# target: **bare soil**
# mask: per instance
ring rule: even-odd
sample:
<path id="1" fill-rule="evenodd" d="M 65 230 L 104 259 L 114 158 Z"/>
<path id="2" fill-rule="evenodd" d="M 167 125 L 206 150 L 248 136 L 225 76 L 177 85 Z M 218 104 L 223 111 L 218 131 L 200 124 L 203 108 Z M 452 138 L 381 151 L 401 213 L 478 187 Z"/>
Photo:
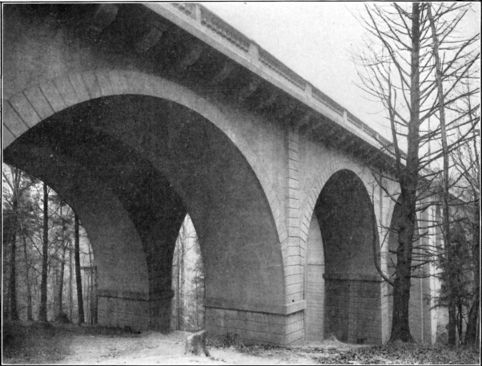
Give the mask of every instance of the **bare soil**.
<path id="1" fill-rule="evenodd" d="M 450 349 L 445 346 L 432 347 L 417 345 L 401 345 L 379 346 L 353 345 L 340 342 L 333 338 L 320 343 L 289 347 L 280 347 L 265 345 L 256 345 L 246 346 L 239 342 L 228 339 L 209 339 L 208 345 L 210 357 L 184 354 L 185 339 L 191 333 L 178 331 L 167 334 L 151 331 L 137 334 L 125 329 L 120 329 L 85 326 L 17 322 L 4 325 L 3 334 L 3 364 L 170 364 L 255 364 L 259 365 L 292 364 L 465 364 L 480 364 L 480 355 L 477 349 L 458 348 Z"/>

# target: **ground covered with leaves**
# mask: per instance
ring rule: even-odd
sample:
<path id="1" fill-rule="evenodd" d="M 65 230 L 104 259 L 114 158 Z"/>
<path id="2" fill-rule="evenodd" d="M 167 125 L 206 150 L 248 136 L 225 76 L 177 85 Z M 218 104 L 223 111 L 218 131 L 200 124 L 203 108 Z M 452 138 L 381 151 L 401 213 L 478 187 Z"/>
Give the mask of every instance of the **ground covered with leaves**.
<path id="1" fill-rule="evenodd" d="M 391 345 L 364 347 L 341 352 L 337 349 L 332 349 L 324 350 L 316 347 L 306 352 L 313 354 L 313 359 L 322 364 L 480 364 L 480 355 L 479 350 L 474 347 L 463 347 L 451 348 L 442 345 L 434 346 L 428 346 L 413 344 L 411 345 L 399 344 L 397 345 Z"/>
<path id="2" fill-rule="evenodd" d="M 194 364 L 480 364 L 480 353 L 478 348 L 464 347 L 451 348 L 443 345 L 428 346 L 413 344 L 396 344 L 380 346 L 352 345 L 344 343 L 332 338 L 318 344 L 303 345 L 290 347 L 282 347 L 266 345 L 245 345 L 235 336 L 229 334 L 226 338 L 208 338 L 209 357 L 184 354 L 184 341 L 189 333 L 177 331 L 167 334 L 156 332 L 144 332 L 139 334 L 126 329 L 85 326 L 80 327 L 72 324 L 59 324 L 14 322 L 3 324 L 3 364 Z"/>

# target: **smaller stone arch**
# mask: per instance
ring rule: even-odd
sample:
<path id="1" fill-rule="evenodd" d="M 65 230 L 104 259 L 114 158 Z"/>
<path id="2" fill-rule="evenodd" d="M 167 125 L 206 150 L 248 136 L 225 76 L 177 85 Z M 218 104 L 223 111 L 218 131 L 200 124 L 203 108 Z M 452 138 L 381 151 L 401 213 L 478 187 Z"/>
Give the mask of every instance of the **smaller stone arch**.
<path id="1" fill-rule="evenodd" d="M 337 172 L 343 170 L 350 170 L 360 178 L 368 193 L 369 181 L 366 173 L 357 164 L 341 157 L 339 159 L 333 158 L 328 159 L 328 161 L 319 172 L 307 185 L 309 187 L 304 198 L 301 203 L 300 207 L 301 207 L 300 223 L 301 231 L 300 236 L 302 248 L 301 252 L 304 253 L 306 248 L 304 247 L 308 236 L 308 231 L 318 197 L 319 197 L 324 186 L 331 176 L 332 176 Z M 374 204 L 373 197 L 369 196 L 373 206 Z"/>
<path id="2" fill-rule="evenodd" d="M 351 170 L 343 169 L 337 171 L 328 178 L 315 202 L 307 237 L 306 285 L 305 292 L 307 307 L 305 314 L 307 321 L 306 335 L 309 340 L 321 339 L 332 334 L 341 340 L 356 343 L 378 343 L 382 342 L 381 293 L 380 280 L 373 261 L 373 245 L 378 245 L 378 232 L 376 226 L 376 219 L 371 198 L 362 179 Z"/>

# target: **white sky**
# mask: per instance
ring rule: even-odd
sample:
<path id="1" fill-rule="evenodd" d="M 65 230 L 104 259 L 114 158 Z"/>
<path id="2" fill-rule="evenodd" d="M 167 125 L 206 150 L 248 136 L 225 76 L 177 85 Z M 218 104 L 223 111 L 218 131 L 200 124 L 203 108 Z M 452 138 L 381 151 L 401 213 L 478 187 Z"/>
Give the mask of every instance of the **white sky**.
<path id="1" fill-rule="evenodd" d="M 385 124 L 383 111 L 379 105 L 369 101 L 363 91 L 357 87 L 358 77 L 351 55 L 362 45 L 364 31 L 357 19 L 363 11 L 364 2 L 203 2 L 202 4 L 211 10 L 275 56 L 296 72 L 364 121 L 391 139 Z M 480 30 L 480 3 L 473 3 L 475 11 L 469 14 L 463 27 L 467 33 L 473 34 L 476 29 Z"/>

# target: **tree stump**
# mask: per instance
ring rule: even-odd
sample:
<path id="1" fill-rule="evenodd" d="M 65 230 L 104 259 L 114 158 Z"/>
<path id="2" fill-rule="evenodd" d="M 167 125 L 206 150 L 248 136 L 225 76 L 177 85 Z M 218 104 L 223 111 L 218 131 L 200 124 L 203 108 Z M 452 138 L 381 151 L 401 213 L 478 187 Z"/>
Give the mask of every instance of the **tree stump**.
<path id="1" fill-rule="evenodd" d="M 185 354 L 189 354 L 200 355 L 202 350 L 206 356 L 210 355 L 206 345 L 206 330 L 201 331 L 197 332 L 190 335 L 186 338 L 185 347 Z"/>

